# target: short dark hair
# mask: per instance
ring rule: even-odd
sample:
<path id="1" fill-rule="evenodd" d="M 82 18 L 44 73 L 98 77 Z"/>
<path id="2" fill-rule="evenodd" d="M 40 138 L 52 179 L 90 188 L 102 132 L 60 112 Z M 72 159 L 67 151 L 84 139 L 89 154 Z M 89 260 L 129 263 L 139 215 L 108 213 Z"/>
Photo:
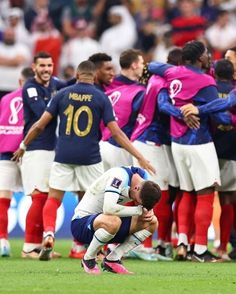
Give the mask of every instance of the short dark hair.
<path id="1" fill-rule="evenodd" d="M 182 64 L 182 49 L 177 47 L 173 48 L 173 49 L 169 51 L 169 53 L 167 57 L 167 63 L 174 65 L 178 65 Z"/>
<path id="2" fill-rule="evenodd" d="M 183 62 L 190 61 L 191 64 L 194 64 L 201 56 L 205 51 L 206 49 L 205 45 L 202 42 L 194 40 L 193 41 L 187 42 L 184 46 L 182 50 L 182 56 Z"/>
<path id="3" fill-rule="evenodd" d="M 126 69 L 128 69 L 131 65 L 133 62 L 137 61 L 139 56 L 142 56 L 142 52 L 140 50 L 134 49 L 130 49 L 125 51 L 124 51 L 121 53 L 119 61 L 121 68 Z"/>
<path id="4" fill-rule="evenodd" d="M 26 81 L 28 79 L 34 77 L 35 74 L 31 67 L 26 67 L 22 69 L 21 74 Z"/>
<path id="5" fill-rule="evenodd" d="M 235 55 L 236 53 L 236 46 L 234 47 L 232 47 L 226 50 L 227 51 L 234 51 Z"/>
<path id="6" fill-rule="evenodd" d="M 41 51 L 37 52 L 33 59 L 33 62 L 36 63 L 39 58 L 46 58 L 44 59 L 48 58 L 52 58 L 51 54 L 45 51 Z"/>
<path id="7" fill-rule="evenodd" d="M 96 68 L 96 69 L 101 67 L 104 62 L 107 62 L 112 61 L 112 57 L 105 53 L 96 53 L 92 55 L 87 59 L 92 62 L 93 62 Z"/>
<path id="8" fill-rule="evenodd" d="M 78 65 L 77 72 L 84 74 L 89 74 L 94 75 L 96 68 L 95 70 L 95 66 L 94 63 L 88 60 L 82 62 Z"/>
<path id="9" fill-rule="evenodd" d="M 147 209 L 148 210 L 152 209 L 155 205 L 157 203 L 158 203 L 161 197 L 161 190 L 159 186 L 159 185 L 152 181 L 148 180 L 146 181 L 144 181 L 140 191 L 140 196 L 142 203 L 143 207 Z"/>
<path id="10" fill-rule="evenodd" d="M 233 80 L 234 71 L 234 67 L 232 63 L 232 62 L 228 61 L 230 60 L 223 59 L 219 60 L 218 60 L 215 65 L 215 74 L 219 79 L 223 79 L 228 80 L 228 81 Z"/>

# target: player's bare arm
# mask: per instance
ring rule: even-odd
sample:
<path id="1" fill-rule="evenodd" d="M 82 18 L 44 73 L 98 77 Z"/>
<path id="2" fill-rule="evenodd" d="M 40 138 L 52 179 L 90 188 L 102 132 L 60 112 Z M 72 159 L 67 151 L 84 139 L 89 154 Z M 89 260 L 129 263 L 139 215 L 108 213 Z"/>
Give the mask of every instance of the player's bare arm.
<path id="1" fill-rule="evenodd" d="M 155 168 L 151 165 L 149 161 L 145 159 L 141 153 L 134 147 L 128 138 L 124 133 L 119 127 L 117 123 L 114 121 L 110 122 L 109 122 L 107 126 L 111 132 L 112 136 L 117 142 L 120 145 L 138 160 L 141 167 L 145 169 L 151 174 L 155 174 L 156 172 Z"/>
<path id="2" fill-rule="evenodd" d="M 49 112 L 45 111 L 39 120 L 33 125 L 32 126 L 24 139 L 21 143 L 19 147 L 15 153 L 14 151 L 14 154 L 11 160 L 15 161 L 19 161 L 22 158 L 27 147 L 33 140 L 39 136 L 52 119 L 53 117 Z"/>

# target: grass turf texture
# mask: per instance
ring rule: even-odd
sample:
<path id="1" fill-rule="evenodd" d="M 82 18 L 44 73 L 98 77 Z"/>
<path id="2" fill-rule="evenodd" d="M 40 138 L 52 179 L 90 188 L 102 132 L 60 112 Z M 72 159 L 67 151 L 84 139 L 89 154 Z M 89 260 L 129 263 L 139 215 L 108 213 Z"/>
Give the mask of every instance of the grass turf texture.
<path id="1" fill-rule="evenodd" d="M 149 262 L 137 260 L 125 260 L 124 264 L 130 271 L 134 271 L 135 275 L 130 276 L 124 275 L 125 276 L 104 272 L 99 276 L 91 276 L 83 272 L 79 260 L 73 260 L 67 257 L 71 244 L 71 240 L 57 240 L 55 250 L 63 254 L 63 259 L 55 260 L 49 262 L 28 260 L 22 260 L 20 256 L 23 240 L 10 240 L 12 251 L 12 257 L 8 258 L 0 258 L 0 293 L 17 293 L 15 294 L 42 293 L 46 294 L 53 293 L 60 293 L 103 294 L 110 293 L 127 294 L 135 293 L 139 294 L 166 293 L 200 293 L 204 294 L 211 293 L 229 293 L 231 294 L 236 293 L 236 263 L 203 264 L 187 262 Z"/>

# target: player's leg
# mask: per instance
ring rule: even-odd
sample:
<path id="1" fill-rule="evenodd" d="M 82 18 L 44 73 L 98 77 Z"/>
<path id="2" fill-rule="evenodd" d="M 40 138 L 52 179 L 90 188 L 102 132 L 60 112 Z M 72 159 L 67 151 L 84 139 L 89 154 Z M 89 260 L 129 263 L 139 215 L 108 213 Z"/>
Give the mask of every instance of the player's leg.
<path id="1" fill-rule="evenodd" d="M 122 265 L 121 260 L 122 256 L 142 243 L 145 239 L 149 237 L 154 233 L 157 228 L 157 220 L 154 215 L 150 222 L 143 222 L 142 217 L 133 216 L 130 221 L 130 218 L 122 218 L 122 224 L 119 231 L 116 235 L 113 240 L 120 244 L 116 246 L 114 250 L 112 250 L 110 254 L 105 258 L 102 264 L 103 269 L 114 273 L 123 274 L 132 274 Z"/>
<path id="2" fill-rule="evenodd" d="M 22 190 L 21 183 L 20 171 L 18 166 L 16 163 L 9 160 L 0 160 L 0 255 L 4 257 L 10 256 L 10 244 L 8 240 L 8 210 L 10 206 L 11 198 L 12 200 L 13 191 L 18 191 Z"/>
<path id="3" fill-rule="evenodd" d="M 90 274 L 99 274 L 100 271 L 96 264 L 96 258 L 97 254 L 104 244 L 106 244 L 111 240 L 112 240 L 118 231 L 120 227 L 121 223 L 121 219 L 117 216 L 98 214 L 100 215 L 93 215 L 84 217 L 77 219 L 72 220 L 71 226 L 72 234 L 74 239 L 85 244 L 89 244 L 86 252 L 82 260 L 82 265 L 85 271 Z"/>
<path id="4" fill-rule="evenodd" d="M 22 161 L 22 169 L 21 167 L 23 183 L 24 190 L 26 195 L 31 195 L 32 202 L 30 207 L 27 213 L 26 220 L 25 237 L 25 241 L 23 246 L 22 257 L 25 258 L 34 258 L 38 259 L 39 254 L 41 247 L 43 236 L 43 219 L 42 215 L 44 206 L 48 196 L 48 189 L 49 191 L 48 180 L 52 162 L 54 157 L 54 151 L 34 150 L 36 151 L 27 151 L 24 155 Z"/>
<path id="5" fill-rule="evenodd" d="M 73 185 L 74 187 L 67 189 L 70 189 L 74 191 L 79 191 L 78 194 L 78 200 L 80 201 L 82 198 L 85 192 L 92 183 L 99 177 L 104 173 L 103 165 L 102 162 L 98 162 L 100 163 L 84 166 L 76 166 L 75 169 L 75 177 Z M 73 240 L 72 247 L 70 251 L 69 256 L 70 258 L 81 259 L 82 259 L 86 251 L 86 249 L 85 245 L 77 240 Z"/>

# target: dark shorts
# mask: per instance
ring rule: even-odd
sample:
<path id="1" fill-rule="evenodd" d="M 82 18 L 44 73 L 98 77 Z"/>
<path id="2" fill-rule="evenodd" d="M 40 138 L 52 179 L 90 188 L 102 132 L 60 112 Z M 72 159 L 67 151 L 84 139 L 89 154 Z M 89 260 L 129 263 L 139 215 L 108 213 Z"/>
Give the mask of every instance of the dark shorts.
<path id="1" fill-rule="evenodd" d="M 99 214 L 95 214 L 93 215 L 85 216 L 85 217 L 78 219 L 74 219 L 71 223 L 71 230 L 72 234 L 75 239 L 76 240 L 81 242 L 85 244 L 89 244 L 92 240 L 94 234 L 93 223 L 95 219 Z M 129 234 L 131 222 L 131 217 L 122 217 L 121 219 L 122 223 L 119 230 L 113 239 L 110 240 L 109 243 L 123 243 L 126 238 Z"/>

